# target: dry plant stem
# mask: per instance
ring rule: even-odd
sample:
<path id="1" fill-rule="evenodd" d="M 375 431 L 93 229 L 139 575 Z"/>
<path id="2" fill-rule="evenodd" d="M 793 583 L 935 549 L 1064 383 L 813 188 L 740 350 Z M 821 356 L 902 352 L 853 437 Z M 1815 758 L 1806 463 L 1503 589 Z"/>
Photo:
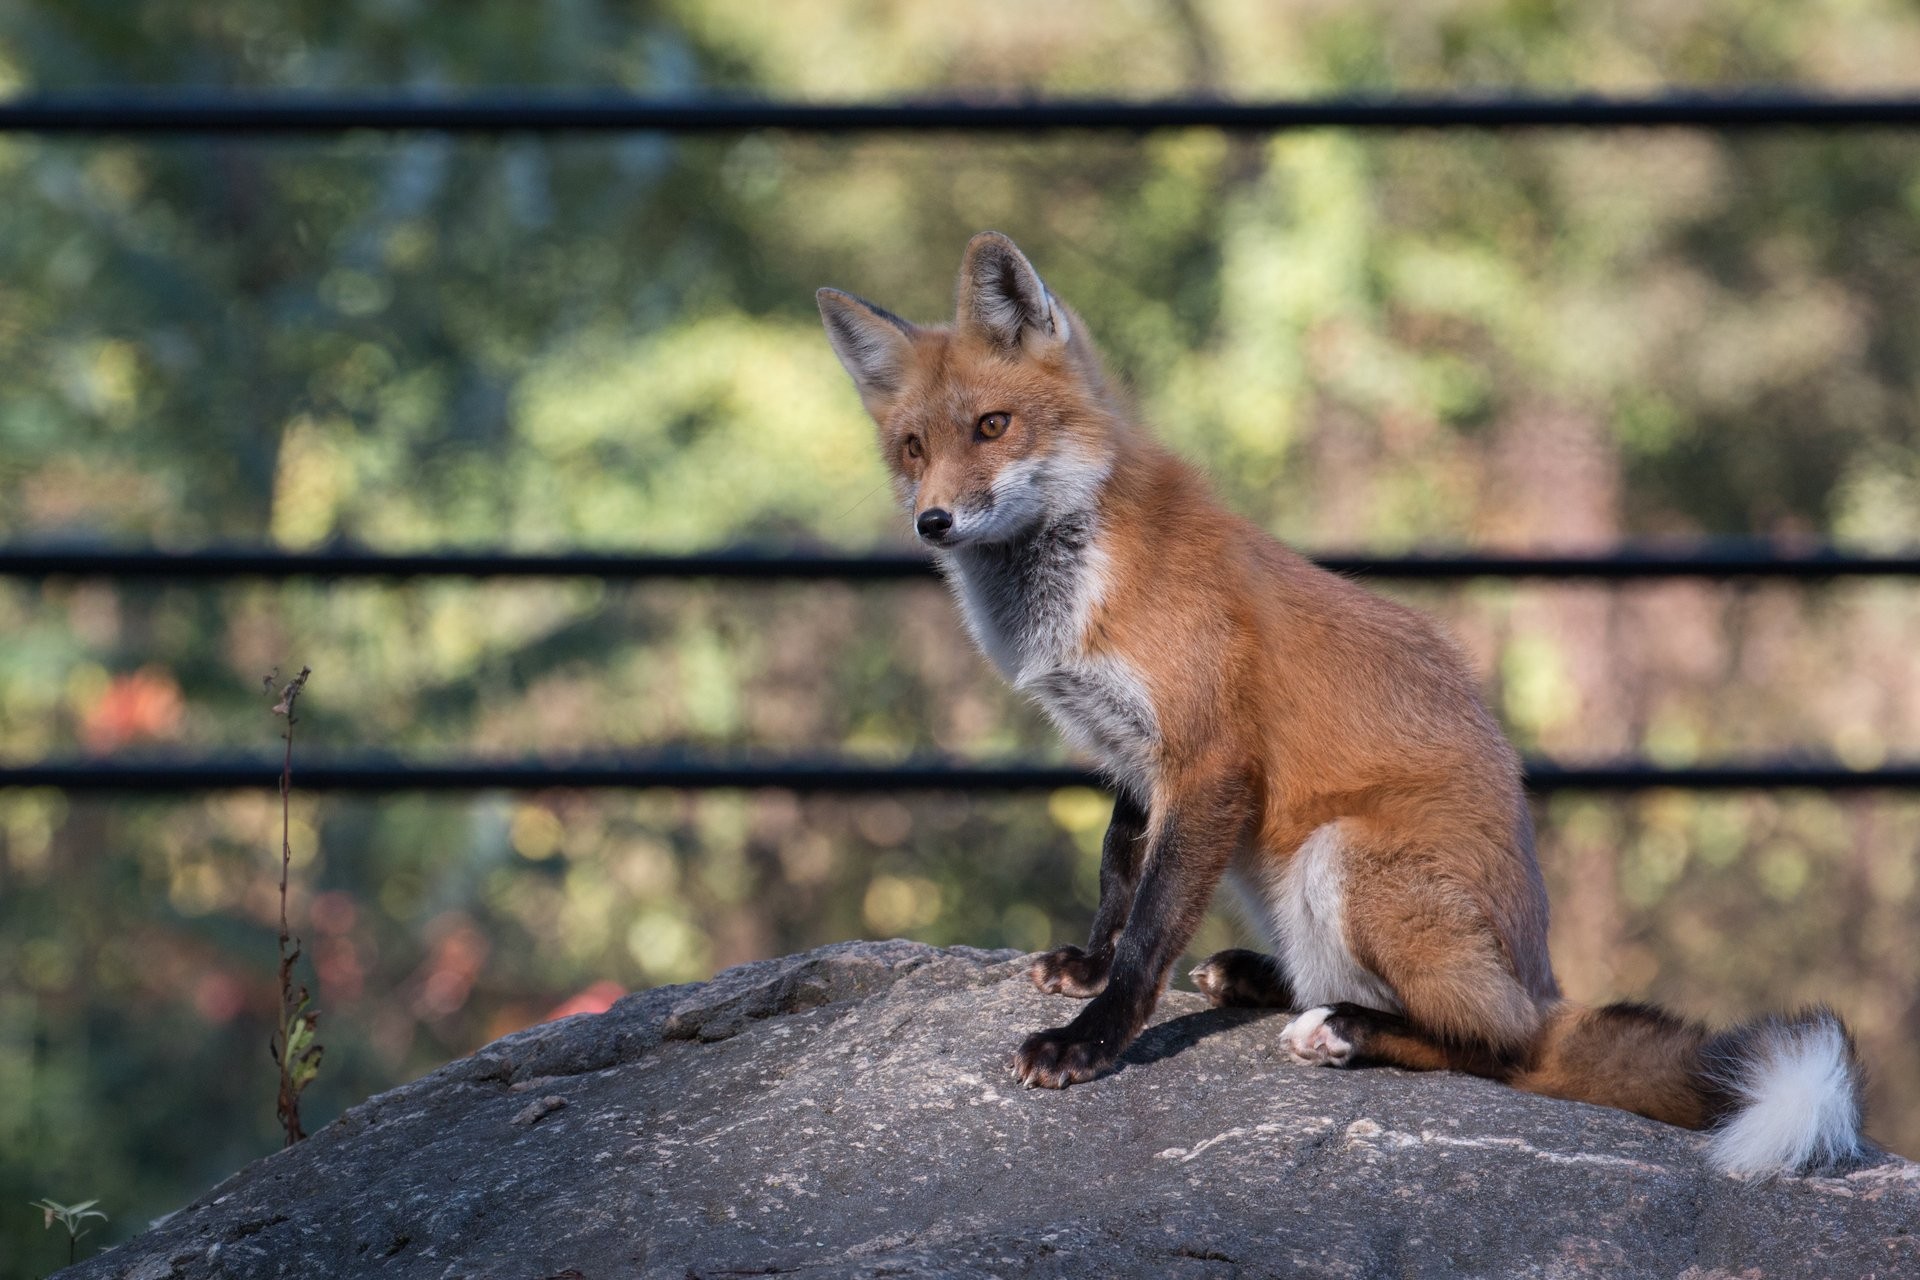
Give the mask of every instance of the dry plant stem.
<path id="1" fill-rule="evenodd" d="M 288 893 L 291 855 L 290 840 L 290 814 L 291 758 L 294 726 L 298 723 L 294 713 L 296 700 L 310 674 L 310 668 L 303 667 L 298 676 L 288 684 L 274 712 L 287 716 L 287 724 L 283 736 L 285 747 L 280 785 L 283 814 L 283 835 L 282 864 L 279 891 L 279 935 L 280 973 L 283 995 L 290 990 L 291 967 L 298 954 L 298 948 L 288 951 L 291 940 L 288 922 Z"/>
<path id="2" fill-rule="evenodd" d="M 290 831 L 291 760 L 296 702 L 311 672 L 304 665 L 299 674 L 287 683 L 273 712 L 286 716 L 285 747 L 280 785 L 283 823 L 281 876 L 279 890 L 279 932 L 278 941 L 281 1017 L 273 1048 L 279 1069 L 278 1114 L 289 1146 L 305 1137 L 299 1114 L 299 1092 L 302 1085 L 294 1079 L 300 1056 L 295 1037 L 308 1016 L 303 1009 L 307 1001 L 307 990 L 294 986 L 293 969 L 302 951 L 290 934 L 288 919 L 288 894 L 291 858 Z"/>

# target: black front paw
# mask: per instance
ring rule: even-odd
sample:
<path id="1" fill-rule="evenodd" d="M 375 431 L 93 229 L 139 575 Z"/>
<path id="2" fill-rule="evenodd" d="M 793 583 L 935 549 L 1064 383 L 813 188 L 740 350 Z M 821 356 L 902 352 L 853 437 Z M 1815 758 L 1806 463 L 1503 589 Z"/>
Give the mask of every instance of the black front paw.
<path id="1" fill-rule="evenodd" d="M 1086 999 L 1100 994 L 1106 987 L 1111 965 L 1111 954 L 1089 953 L 1076 946 L 1068 945 L 1039 956 L 1030 967 L 1030 976 L 1036 987 L 1047 993 Z"/>
<path id="2" fill-rule="evenodd" d="M 1191 971 L 1190 977 L 1201 994 L 1215 1007 L 1293 1009 L 1294 996 L 1276 958 L 1245 949 L 1232 949 L 1216 953 Z"/>
<path id="3" fill-rule="evenodd" d="M 1091 1080 L 1109 1068 L 1118 1056 L 1118 1045 L 1102 1039 L 1089 1039 L 1071 1026 L 1037 1032 L 1027 1038 L 1013 1057 L 1013 1074 L 1027 1087 L 1062 1088 Z"/>

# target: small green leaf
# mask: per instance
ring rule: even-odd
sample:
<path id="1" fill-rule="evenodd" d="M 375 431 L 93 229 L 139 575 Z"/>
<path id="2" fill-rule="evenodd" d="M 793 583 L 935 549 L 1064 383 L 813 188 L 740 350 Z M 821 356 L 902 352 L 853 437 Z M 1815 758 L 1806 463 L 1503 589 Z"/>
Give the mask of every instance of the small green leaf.
<path id="1" fill-rule="evenodd" d="M 30 1202 L 31 1206 L 43 1210 L 44 1229 L 51 1229 L 57 1221 L 66 1229 L 72 1241 L 77 1241 L 89 1233 L 81 1227 L 89 1218 L 104 1222 L 108 1220 L 108 1215 L 94 1208 L 100 1202 L 97 1197 L 71 1205 L 65 1205 L 47 1198 L 41 1200 Z"/>
<path id="2" fill-rule="evenodd" d="M 315 1045 L 308 1049 L 296 1060 L 290 1076 L 296 1091 L 303 1089 L 317 1076 L 323 1054 L 323 1046 Z"/>

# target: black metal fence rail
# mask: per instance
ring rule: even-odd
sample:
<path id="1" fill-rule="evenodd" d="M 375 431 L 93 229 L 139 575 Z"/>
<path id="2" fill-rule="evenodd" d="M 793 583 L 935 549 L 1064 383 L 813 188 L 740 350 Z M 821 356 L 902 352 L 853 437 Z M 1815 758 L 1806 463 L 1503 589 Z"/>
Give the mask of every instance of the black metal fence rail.
<path id="1" fill-rule="evenodd" d="M 615 554 L 578 552 L 536 554 L 483 550 L 453 552 L 379 553 L 354 549 L 292 552 L 260 548 L 212 548 L 187 551 L 0 547 L 0 576 L 41 580 L 60 577 L 187 581 L 325 579 L 504 578 L 532 579 L 586 577 L 613 580 L 685 579 L 901 581 L 935 576 L 928 558 L 914 553 L 808 553 L 749 548 L 680 555 Z M 1899 554 L 1867 554 L 1824 547 L 1795 549 L 1740 542 L 1676 548 L 1627 546 L 1595 553 L 1420 553 L 1401 556 L 1318 554 L 1315 562 L 1342 574 L 1389 580 L 1491 579 L 1609 581 L 1676 578 L 1825 580 L 1846 577 L 1920 577 L 1920 550 Z"/>
<path id="2" fill-rule="evenodd" d="M 1408 96 L 1238 103 L 1201 100 L 837 103 L 653 100 L 618 94 L 484 93 L 458 97 L 114 92 L 0 100 L 0 133 L 93 136 L 312 136 L 357 131 L 428 131 L 451 134 L 659 132 L 713 136 L 749 132 L 1027 135 L 1062 130 L 1136 133 L 1201 127 L 1251 133 L 1336 127 L 1369 130 L 1555 128 L 1859 129 L 1920 127 L 1920 96 L 1841 97 L 1788 91 L 1649 96 Z M 701 579 L 890 581 L 926 577 L 932 568 L 921 556 L 779 553 L 746 550 L 675 556 L 482 552 L 395 554 L 218 549 L 181 552 L 0 547 L 0 575 L 39 580 L 68 577 L 138 580 L 501 578 Z M 846 760 L 724 761 L 655 756 L 526 762 L 476 761 L 421 763 L 366 758 L 302 765 L 297 776 L 302 789 L 375 792 L 617 787 L 768 788 L 821 793 L 918 791 L 1004 792 L 1099 784 L 1096 775 L 1074 767 L 922 761 L 878 765 Z M 1920 554 L 1874 555 L 1741 544 L 1688 549 L 1626 548 L 1585 555 L 1430 554 L 1410 556 L 1325 555 L 1319 563 L 1338 571 L 1376 578 L 1615 580 L 1686 577 L 1720 579 L 1920 576 Z M 1829 762 L 1790 760 L 1667 768 L 1639 760 L 1599 766 L 1530 762 L 1527 782 L 1534 791 L 1811 787 L 1829 790 L 1920 789 L 1920 762 L 1857 770 Z M 0 788 L 32 786 L 100 793 L 178 792 L 272 785 L 278 767 L 270 760 L 208 759 L 182 762 L 48 761 L 0 767 Z"/>
<path id="3" fill-rule="evenodd" d="M 460 134 L 654 132 L 722 135 L 769 129 L 808 133 L 910 133 L 1028 134 L 1065 130 L 1141 133 L 1170 129 L 1205 128 L 1254 133 L 1335 127 L 1366 130 L 1561 128 L 1909 128 L 1920 124 L 1920 96 L 1844 97 L 1793 91 L 1667 94 L 1639 97 L 1588 95 L 1470 95 L 1363 97 L 1254 102 L 1195 99 L 1003 101 L 930 100 L 883 103 L 816 103 L 749 100 L 673 101 L 614 94 L 484 93 L 456 96 L 369 94 L 246 94 L 103 92 L 26 97 L 0 103 L 0 131 L 82 135 L 314 135 L 358 130 L 438 132 Z"/>
<path id="4" fill-rule="evenodd" d="M 781 790 L 809 794 L 954 793 L 961 794 L 1035 792 L 1075 786 L 1107 787 L 1096 772 L 1074 766 L 922 760 L 882 763 L 832 758 L 768 760 L 632 756 L 546 761 L 457 760 L 427 763 L 378 758 L 296 763 L 293 782 L 300 791 L 393 793 L 579 789 Z M 1527 787 L 1539 794 L 1567 791 L 1622 792 L 1667 788 L 1703 791 L 1794 788 L 1847 791 L 1920 789 L 1920 761 L 1857 769 L 1829 761 L 1772 761 L 1669 767 L 1634 761 L 1581 765 L 1535 760 L 1527 764 Z M 264 756 L 165 762 L 47 761 L 0 767 L 0 787 L 46 787 L 93 794 L 157 794 L 275 787 L 282 762 Z"/>

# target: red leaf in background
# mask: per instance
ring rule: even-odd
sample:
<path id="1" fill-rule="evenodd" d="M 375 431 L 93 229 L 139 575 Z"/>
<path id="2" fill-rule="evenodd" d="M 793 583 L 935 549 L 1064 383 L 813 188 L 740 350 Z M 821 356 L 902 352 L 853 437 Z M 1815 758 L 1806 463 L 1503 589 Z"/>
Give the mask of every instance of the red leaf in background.
<path id="1" fill-rule="evenodd" d="M 81 742 L 90 753 L 103 754 L 138 741 L 176 738 L 184 718 L 184 703 L 177 680 L 166 670 L 150 666 L 133 673 L 115 676 L 97 699 L 82 711 L 80 730 Z"/>
<path id="2" fill-rule="evenodd" d="M 551 1021 L 581 1013 L 604 1013 L 619 999 L 626 994 L 626 989 L 620 984 L 611 980 L 601 980 L 593 983 L 546 1013 L 541 1021 Z"/>

